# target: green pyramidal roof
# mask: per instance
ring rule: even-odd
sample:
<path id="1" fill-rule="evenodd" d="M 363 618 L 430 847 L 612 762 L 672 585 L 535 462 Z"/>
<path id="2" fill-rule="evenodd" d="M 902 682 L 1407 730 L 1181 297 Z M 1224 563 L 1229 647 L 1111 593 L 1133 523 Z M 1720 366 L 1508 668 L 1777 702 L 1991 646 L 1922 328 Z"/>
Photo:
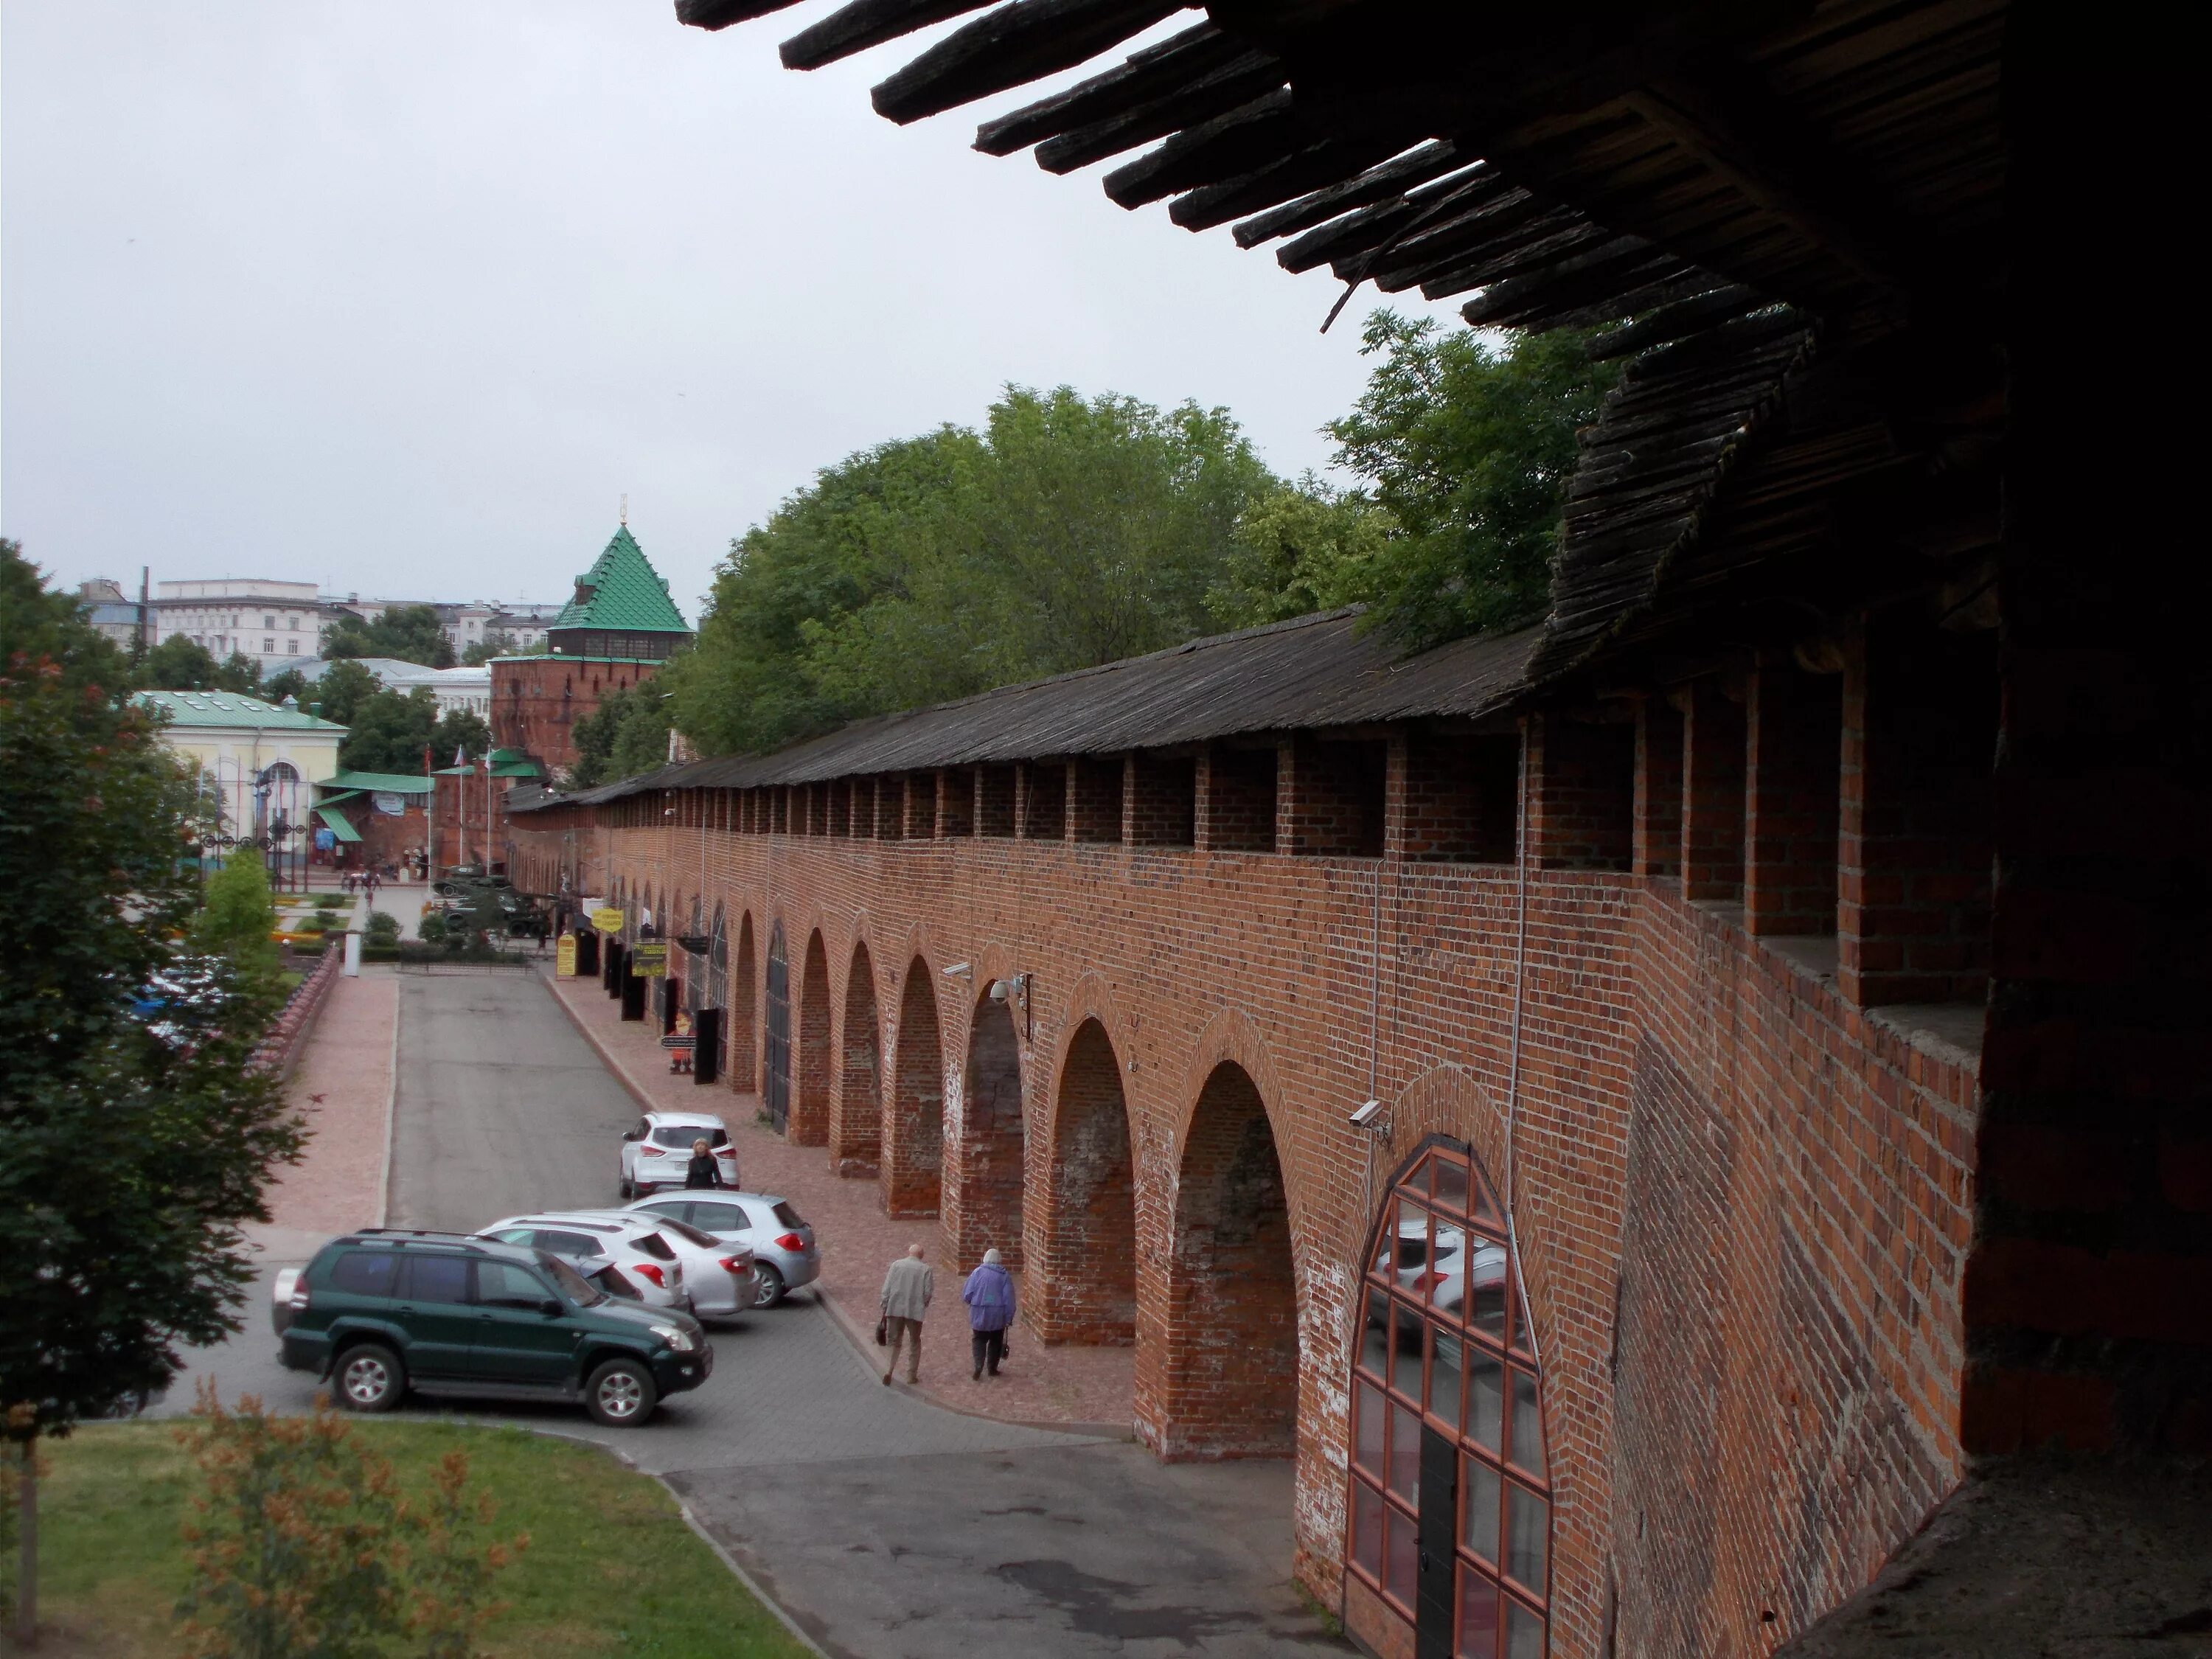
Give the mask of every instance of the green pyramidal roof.
<path id="1" fill-rule="evenodd" d="M 665 582 L 657 574 L 626 526 L 620 527 L 590 570 L 576 578 L 576 593 L 550 625 L 555 629 L 584 629 L 635 632 L 690 633 L 690 629 L 669 596 Z"/>

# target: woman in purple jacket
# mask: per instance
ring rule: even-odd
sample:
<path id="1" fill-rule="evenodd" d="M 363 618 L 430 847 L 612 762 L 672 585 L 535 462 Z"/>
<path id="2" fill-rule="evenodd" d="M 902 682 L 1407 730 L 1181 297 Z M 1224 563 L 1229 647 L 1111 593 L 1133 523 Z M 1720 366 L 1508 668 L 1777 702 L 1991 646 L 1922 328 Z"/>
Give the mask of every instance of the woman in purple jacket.
<path id="1" fill-rule="evenodd" d="M 1006 1352 L 1006 1334 L 1016 1315 L 1016 1300 L 1013 1285 L 997 1249 L 986 1250 L 981 1265 L 969 1276 L 963 1290 L 963 1299 L 969 1308 L 973 1364 L 972 1377 L 980 1379 L 987 1370 L 995 1377 Z"/>

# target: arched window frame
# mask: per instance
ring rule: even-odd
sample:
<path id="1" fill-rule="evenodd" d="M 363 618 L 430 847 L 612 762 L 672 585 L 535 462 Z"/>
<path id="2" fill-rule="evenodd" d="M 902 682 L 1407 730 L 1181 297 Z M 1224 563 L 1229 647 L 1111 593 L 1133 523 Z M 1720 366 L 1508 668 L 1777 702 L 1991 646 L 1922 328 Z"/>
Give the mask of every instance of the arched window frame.
<path id="1" fill-rule="evenodd" d="M 1540 1367 L 1495 1187 L 1465 1144 L 1438 1135 L 1427 1139 L 1395 1176 L 1370 1226 L 1363 1254 L 1359 1334 L 1352 1366 L 1346 1570 L 1402 1619 L 1419 1625 L 1419 1522 L 1424 1431 L 1449 1437 L 1454 1472 L 1449 1653 L 1474 1659 L 1542 1659 L 1547 1650 L 1553 1503 Z"/>

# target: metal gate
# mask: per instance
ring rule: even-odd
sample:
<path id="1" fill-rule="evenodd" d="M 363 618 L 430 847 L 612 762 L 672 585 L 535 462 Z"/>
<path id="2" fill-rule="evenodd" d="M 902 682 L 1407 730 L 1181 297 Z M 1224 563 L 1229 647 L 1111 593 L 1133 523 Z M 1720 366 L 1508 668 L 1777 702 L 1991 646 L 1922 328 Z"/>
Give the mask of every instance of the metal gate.
<path id="1" fill-rule="evenodd" d="M 766 1059 L 763 1103 L 773 1129 L 780 1134 L 785 1132 L 788 1118 L 790 1090 L 790 1018 L 787 961 L 783 932 L 780 921 L 772 933 L 766 968 Z"/>

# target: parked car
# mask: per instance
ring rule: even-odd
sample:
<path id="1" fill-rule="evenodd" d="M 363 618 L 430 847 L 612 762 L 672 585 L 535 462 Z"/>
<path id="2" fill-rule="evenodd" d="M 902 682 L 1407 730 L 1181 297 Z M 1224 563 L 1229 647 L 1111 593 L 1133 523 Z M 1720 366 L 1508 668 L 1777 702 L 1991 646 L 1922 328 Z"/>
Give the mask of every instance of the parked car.
<path id="1" fill-rule="evenodd" d="M 1480 1328 L 1502 1328 L 1507 1265 L 1504 1248 L 1440 1219 L 1437 1224 L 1432 1247 L 1426 1221 L 1411 1220 L 1400 1223 L 1395 1247 L 1395 1274 L 1401 1289 L 1427 1297 L 1440 1310 L 1456 1316 L 1462 1313 L 1468 1289 L 1470 1268 L 1474 1297 L 1473 1316 Z M 1471 1239 L 1474 1247 L 1470 1254 L 1467 1247 Z"/>
<path id="2" fill-rule="evenodd" d="M 278 1275 L 276 1316 L 284 1365 L 334 1381 L 340 1405 L 360 1413 L 388 1412 L 410 1390 L 434 1396 L 575 1401 L 609 1426 L 634 1426 L 650 1419 L 663 1397 L 699 1386 L 713 1371 L 714 1352 L 697 1322 L 684 1312 L 619 1301 L 598 1290 L 559 1258 L 536 1249 L 453 1234 L 369 1229 L 332 1240 L 302 1269 Z"/>
<path id="3" fill-rule="evenodd" d="M 708 1140 L 726 1188 L 735 1188 L 740 1181 L 737 1157 L 722 1119 L 711 1114 L 653 1112 L 646 1114 L 623 1137 L 619 1157 L 618 1186 L 623 1199 L 647 1195 L 661 1188 L 683 1188 L 694 1143 L 702 1139 Z"/>
<path id="4" fill-rule="evenodd" d="M 560 1256 L 586 1279 L 606 1267 L 619 1272 L 646 1306 L 683 1309 L 688 1307 L 686 1279 L 677 1252 L 654 1225 L 574 1213 L 550 1212 L 511 1217 L 478 1230 L 477 1236 Z"/>
<path id="5" fill-rule="evenodd" d="M 754 1308 L 774 1307 L 789 1291 L 816 1280 L 821 1273 L 820 1255 L 813 1230 L 786 1200 L 775 1194 L 744 1192 L 698 1192 L 639 1200 L 628 1206 L 628 1212 L 644 1212 L 686 1224 L 725 1243 L 748 1246 L 753 1253 Z"/>
<path id="6" fill-rule="evenodd" d="M 631 1227 L 651 1225 L 674 1252 L 680 1266 L 691 1312 L 703 1319 L 730 1318 L 750 1310 L 755 1304 L 754 1252 L 744 1243 L 726 1243 L 677 1218 L 660 1214 L 647 1218 L 624 1210 L 572 1212 L 577 1219 Z"/>

